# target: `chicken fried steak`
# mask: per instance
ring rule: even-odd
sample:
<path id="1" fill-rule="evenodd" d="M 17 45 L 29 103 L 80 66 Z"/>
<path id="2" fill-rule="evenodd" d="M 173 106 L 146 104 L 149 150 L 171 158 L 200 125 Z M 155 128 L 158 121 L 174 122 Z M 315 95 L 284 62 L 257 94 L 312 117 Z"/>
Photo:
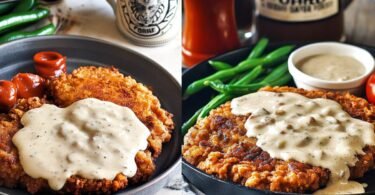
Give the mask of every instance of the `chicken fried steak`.
<path id="1" fill-rule="evenodd" d="M 183 149 L 183 157 L 190 163 L 207 173 L 224 180 L 229 180 L 251 188 L 274 191 L 304 193 L 313 192 L 327 185 L 330 177 L 330 171 L 324 168 L 313 166 L 295 161 L 287 161 L 271 158 L 269 154 L 256 145 L 256 138 L 246 136 L 247 131 L 244 126 L 249 115 L 245 116 L 232 115 L 230 101 L 211 112 L 209 116 L 197 122 L 195 126 L 191 128 L 185 137 Z M 269 87 L 261 90 L 273 92 L 292 92 L 297 93 L 309 98 L 324 98 L 331 99 L 339 103 L 343 108 L 347 112 L 353 117 L 368 122 L 373 123 L 375 118 L 375 107 L 369 104 L 366 100 L 347 94 L 339 94 L 330 92 L 314 91 L 309 91 L 288 87 Z M 375 146 L 367 146 L 364 150 L 365 154 L 358 156 L 358 160 L 354 166 L 350 168 L 350 179 L 362 177 L 364 173 L 374 167 Z"/>
<path id="2" fill-rule="evenodd" d="M 101 194 L 108 194 L 123 189 L 129 184 L 133 184 L 146 181 L 152 175 L 155 170 L 155 166 L 154 161 L 162 151 L 162 143 L 170 141 L 171 133 L 174 127 L 171 114 L 161 108 L 159 100 L 154 96 L 150 90 L 130 77 L 125 77 L 114 68 L 87 67 L 83 67 L 76 70 L 71 74 L 65 74 L 53 80 L 49 83 L 48 96 L 48 103 L 54 103 L 59 106 L 65 107 L 79 100 L 87 98 L 94 98 L 115 103 L 119 105 L 126 106 L 133 110 L 137 117 L 150 129 L 151 133 L 148 139 L 148 148 L 144 151 L 140 151 L 136 154 L 135 161 L 138 167 L 136 175 L 131 178 L 128 178 L 122 174 L 118 174 L 114 180 L 100 179 L 102 180 L 87 179 L 77 176 L 73 176 L 68 179 L 63 188 L 58 192 L 76 194 L 88 193 Z M 24 187 L 28 192 L 33 193 L 51 190 L 46 180 L 32 178 L 25 173 L 20 162 L 17 149 L 12 142 L 12 138 L 22 126 L 20 120 L 25 112 L 34 108 L 41 107 L 47 100 L 36 98 L 18 100 L 18 105 L 7 114 L 0 114 L 0 186 L 11 188 Z"/>

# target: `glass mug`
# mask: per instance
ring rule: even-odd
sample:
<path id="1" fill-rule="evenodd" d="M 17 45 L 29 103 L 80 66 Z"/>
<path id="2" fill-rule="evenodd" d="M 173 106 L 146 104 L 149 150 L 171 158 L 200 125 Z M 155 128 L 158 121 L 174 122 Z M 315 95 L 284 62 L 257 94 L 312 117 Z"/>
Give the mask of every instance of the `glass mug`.
<path id="1" fill-rule="evenodd" d="M 165 44 L 177 36 L 181 23 L 181 12 L 179 0 L 106 0 L 112 7 L 115 13 L 117 26 L 122 33 L 135 44 L 145 46 L 156 46 Z"/>

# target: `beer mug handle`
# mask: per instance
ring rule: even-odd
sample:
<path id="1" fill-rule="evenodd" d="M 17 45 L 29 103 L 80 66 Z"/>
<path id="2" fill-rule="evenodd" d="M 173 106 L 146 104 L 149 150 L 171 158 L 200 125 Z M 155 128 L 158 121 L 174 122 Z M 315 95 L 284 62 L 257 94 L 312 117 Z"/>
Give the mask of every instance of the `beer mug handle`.
<path id="1" fill-rule="evenodd" d="M 108 4 L 109 3 L 115 13 L 116 11 L 116 0 L 107 0 Z"/>

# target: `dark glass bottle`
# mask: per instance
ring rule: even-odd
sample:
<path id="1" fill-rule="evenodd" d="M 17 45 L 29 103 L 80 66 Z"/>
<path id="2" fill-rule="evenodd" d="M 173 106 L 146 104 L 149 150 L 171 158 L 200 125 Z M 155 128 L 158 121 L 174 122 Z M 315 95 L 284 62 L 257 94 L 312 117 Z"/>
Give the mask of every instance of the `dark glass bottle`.
<path id="1" fill-rule="evenodd" d="M 235 11 L 237 27 L 239 29 L 246 29 L 250 30 L 252 25 L 253 16 L 254 6 L 254 1 L 252 0 L 235 0 Z"/>
<path id="2" fill-rule="evenodd" d="M 259 37 L 267 37 L 272 41 L 340 41 L 344 40 L 344 3 L 348 1 L 338 0 L 256 0 L 257 11 L 256 18 L 256 26 Z"/>

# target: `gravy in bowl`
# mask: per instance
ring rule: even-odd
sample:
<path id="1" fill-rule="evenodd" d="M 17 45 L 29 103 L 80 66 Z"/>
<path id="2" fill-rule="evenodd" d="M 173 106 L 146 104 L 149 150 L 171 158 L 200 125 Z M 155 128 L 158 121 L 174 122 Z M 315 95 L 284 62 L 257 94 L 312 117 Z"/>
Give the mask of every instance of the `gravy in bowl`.
<path id="1" fill-rule="evenodd" d="M 354 79 L 361 76 L 365 73 L 365 68 L 359 61 L 352 57 L 346 56 L 337 55 L 329 54 L 320 54 L 304 58 L 297 63 L 297 68 L 304 73 L 308 75 L 319 79 L 331 81 L 345 81 Z"/>

